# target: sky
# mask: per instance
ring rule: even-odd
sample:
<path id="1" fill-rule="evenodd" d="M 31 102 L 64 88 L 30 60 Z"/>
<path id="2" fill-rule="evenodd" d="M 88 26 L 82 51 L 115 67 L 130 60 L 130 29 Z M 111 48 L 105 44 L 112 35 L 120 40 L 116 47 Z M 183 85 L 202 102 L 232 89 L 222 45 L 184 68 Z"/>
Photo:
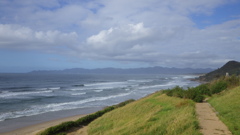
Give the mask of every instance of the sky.
<path id="1" fill-rule="evenodd" d="M 71 68 L 89 68 L 89 69 L 110 67 L 119 68 L 131 68 L 161 66 L 162 67 L 193 68 L 219 68 L 228 61 L 233 60 L 240 61 L 240 0 L 202 0 L 198 1 L 190 0 L 0 0 L 0 72 L 28 72 L 34 70 L 59 70 Z"/>

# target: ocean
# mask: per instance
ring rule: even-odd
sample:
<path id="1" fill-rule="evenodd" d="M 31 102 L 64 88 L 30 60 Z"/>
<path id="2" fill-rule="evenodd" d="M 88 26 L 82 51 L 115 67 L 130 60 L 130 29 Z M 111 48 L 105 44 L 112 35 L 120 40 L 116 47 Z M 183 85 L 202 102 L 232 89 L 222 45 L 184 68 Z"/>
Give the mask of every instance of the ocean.
<path id="1" fill-rule="evenodd" d="M 119 103 L 129 99 L 138 99 L 162 89 L 172 88 L 176 86 L 180 86 L 185 88 L 199 85 L 199 83 L 188 80 L 197 76 L 195 75 L 121 75 L 117 75 L 85 74 L 87 75 L 79 74 L 25 74 L 0 74 L 0 126 L 10 122 L 14 125 L 14 121 L 29 120 L 28 118 L 32 118 L 41 117 L 41 121 L 44 115 L 45 121 L 54 114 L 63 114 L 60 112 L 68 113 L 62 117 L 79 113 L 85 113 L 87 112 L 80 112 L 86 110 L 92 110 L 87 113 L 91 113 L 91 111 L 96 111 L 104 107 Z M 55 119 L 59 116 L 54 115 Z M 0 129 L 0 131 L 5 129 Z"/>

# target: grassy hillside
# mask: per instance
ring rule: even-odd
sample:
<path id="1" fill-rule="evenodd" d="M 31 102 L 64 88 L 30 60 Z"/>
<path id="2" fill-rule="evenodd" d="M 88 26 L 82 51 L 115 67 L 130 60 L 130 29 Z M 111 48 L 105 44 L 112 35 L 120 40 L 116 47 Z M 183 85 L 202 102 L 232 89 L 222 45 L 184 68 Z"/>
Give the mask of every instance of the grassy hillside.
<path id="1" fill-rule="evenodd" d="M 230 77 L 232 75 L 238 75 L 236 76 L 240 75 L 240 62 L 236 61 L 230 61 L 228 62 L 220 68 L 213 71 L 203 76 L 201 76 L 196 80 L 207 81 L 211 81 L 217 79 L 222 76 L 225 76 L 227 72 L 228 74 L 229 72 Z"/>
<path id="2" fill-rule="evenodd" d="M 218 95 L 214 95 L 209 101 L 210 103 L 216 110 L 217 111 L 220 118 L 228 127 L 232 133 L 236 135 L 240 135 L 240 87 L 238 87 L 236 88 L 230 89 L 223 92 Z"/>
<path id="3" fill-rule="evenodd" d="M 73 130 L 77 128 L 80 128 L 87 125 L 91 122 L 100 117 L 106 113 L 118 108 L 122 107 L 134 101 L 135 100 L 131 99 L 126 101 L 125 101 L 116 105 L 111 106 L 107 107 L 102 110 L 96 112 L 92 114 L 90 114 L 86 116 L 82 117 L 75 121 L 70 121 L 64 122 L 58 125 L 50 127 L 47 129 L 37 134 L 38 135 L 66 135 L 67 133 L 68 132 Z"/>
<path id="4" fill-rule="evenodd" d="M 195 103 L 190 100 L 177 98 L 173 97 L 169 97 L 159 92 L 129 104 L 121 108 L 112 111 L 106 114 L 89 124 L 88 132 L 90 135 L 97 134 L 111 135 L 115 134 L 130 135 L 128 134 L 143 135 L 156 135 L 154 134 L 163 135 L 184 135 L 188 134 L 195 135 L 199 135 L 200 133 L 198 129 L 198 123 L 195 114 Z"/>

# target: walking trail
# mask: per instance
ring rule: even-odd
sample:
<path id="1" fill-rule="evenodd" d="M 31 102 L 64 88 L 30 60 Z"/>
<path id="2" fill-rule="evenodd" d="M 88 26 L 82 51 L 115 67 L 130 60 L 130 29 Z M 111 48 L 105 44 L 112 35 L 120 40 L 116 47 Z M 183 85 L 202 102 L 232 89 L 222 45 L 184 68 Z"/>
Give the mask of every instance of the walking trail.
<path id="1" fill-rule="evenodd" d="M 232 134 L 228 129 L 225 124 L 221 121 L 219 119 L 216 114 L 213 110 L 209 103 L 205 102 L 203 103 L 196 103 L 196 112 L 199 120 L 199 124 L 201 129 L 199 130 L 201 131 L 203 135 L 232 135 Z"/>

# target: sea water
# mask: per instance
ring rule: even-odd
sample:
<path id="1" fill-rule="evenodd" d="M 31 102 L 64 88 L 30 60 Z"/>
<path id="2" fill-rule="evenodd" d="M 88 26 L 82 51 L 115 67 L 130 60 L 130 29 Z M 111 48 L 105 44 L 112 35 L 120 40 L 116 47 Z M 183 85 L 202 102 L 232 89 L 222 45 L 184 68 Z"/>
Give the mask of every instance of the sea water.
<path id="1" fill-rule="evenodd" d="M 195 75 L 158 75 L 154 74 L 150 75 L 100 75 L 88 74 L 84 75 L 80 74 L 0 74 L 0 122 L 2 122 L 13 119 L 18 119 L 22 117 L 39 116 L 44 113 L 55 112 L 85 108 L 97 108 L 108 106 L 122 102 L 129 99 L 138 99 L 157 91 L 163 89 L 174 88 L 172 87 L 178 86 L 186 88 L 198 85 L 199 83 L 188 80 L 197 76 Z"/>

